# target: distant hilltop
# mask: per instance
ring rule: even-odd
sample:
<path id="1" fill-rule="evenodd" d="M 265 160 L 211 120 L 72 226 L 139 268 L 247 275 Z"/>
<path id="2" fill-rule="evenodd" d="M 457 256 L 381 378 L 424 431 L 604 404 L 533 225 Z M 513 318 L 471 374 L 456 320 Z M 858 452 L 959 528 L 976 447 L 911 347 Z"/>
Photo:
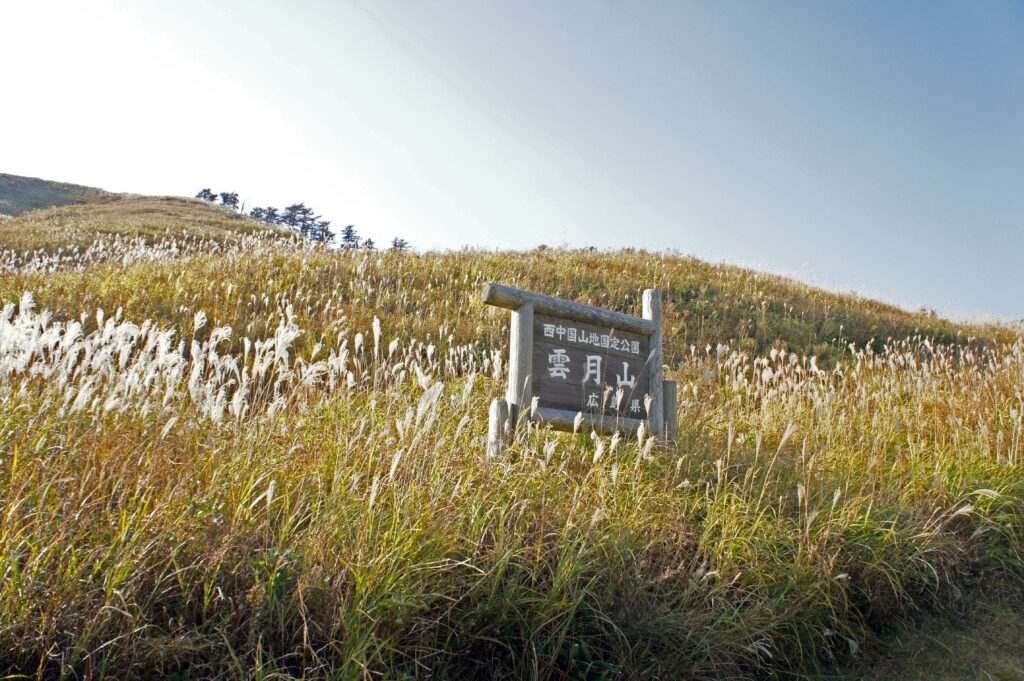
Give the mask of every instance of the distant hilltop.
<path id="1" fill-rule="evenodd" d="M 0 173 L 0 214 L 15 216 L 37 209 L 50 207 L 105 202 L 126 196 L 109 192 L 96 188 L 29 177 Z"/>

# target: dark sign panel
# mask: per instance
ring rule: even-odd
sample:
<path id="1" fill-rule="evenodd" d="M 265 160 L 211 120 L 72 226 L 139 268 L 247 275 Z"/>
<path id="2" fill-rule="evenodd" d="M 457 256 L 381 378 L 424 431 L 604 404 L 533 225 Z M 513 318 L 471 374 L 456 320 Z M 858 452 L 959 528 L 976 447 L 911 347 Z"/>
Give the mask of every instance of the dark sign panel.
<path id="1" fill-rule="evenodd" d="M 649 337 L 619 330 L 535 314 L 533 342 L 533 390 L 540 406 L 576 412 L 603 414 L 639 419 L 647 418 L 645 398 L 649 392 L 650 379 L 649 362 Z"/>

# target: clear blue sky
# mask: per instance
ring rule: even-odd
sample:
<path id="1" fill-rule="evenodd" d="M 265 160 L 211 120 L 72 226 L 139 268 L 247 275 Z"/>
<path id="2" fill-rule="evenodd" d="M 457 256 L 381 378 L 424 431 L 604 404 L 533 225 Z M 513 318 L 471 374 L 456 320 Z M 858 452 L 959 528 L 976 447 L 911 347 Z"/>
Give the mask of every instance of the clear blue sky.
<path id="1" fill-rule="evenodd" d="M 525 249 L 539 244 L 663 249 L 752 266 L 914 307 L 925 305 L 952 316 L 993 315 L 1019 320 L 1024 311 L 1024 4 L 997 2 L 386 2 L 6 2 L 0 9 L 0 87 L 0 171 L 144 193 L 193 194 L 201 187 L 236 190 L 250 203 L 281 205 L 303 199 L 340 225 L 350 222 L 380 242 L 401 235 L 420 249 L 472 246 Z"/>

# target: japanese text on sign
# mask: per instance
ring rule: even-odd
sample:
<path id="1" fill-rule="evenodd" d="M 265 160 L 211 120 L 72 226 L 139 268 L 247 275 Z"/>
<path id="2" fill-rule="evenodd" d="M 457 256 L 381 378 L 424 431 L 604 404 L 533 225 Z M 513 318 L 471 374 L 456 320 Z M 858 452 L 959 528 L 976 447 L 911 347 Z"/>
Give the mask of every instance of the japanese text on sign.
<path id="1" fill-rule="evenodd" d="M 650 339 L 636 334 L 537 315 L 534 321 L 534 389 L 541 406 L 573 411 L 594 412 L 640 419 L 646 418 L 646 400 L 649 383 L 648 359 Z"/>

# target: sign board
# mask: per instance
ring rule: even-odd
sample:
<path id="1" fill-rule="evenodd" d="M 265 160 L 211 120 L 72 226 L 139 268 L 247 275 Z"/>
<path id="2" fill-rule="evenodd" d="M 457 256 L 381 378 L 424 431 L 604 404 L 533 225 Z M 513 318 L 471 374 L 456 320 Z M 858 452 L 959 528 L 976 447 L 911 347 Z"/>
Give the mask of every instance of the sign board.
<path id="1" fill-rule="evenodd" d="M 650 380 L 650 338 L 642 335 L 551 316 L 535 314 L 533 340 L 533 396 L 540 407 L 594 414 L 627 417 L 633 419 L 646 419 Z"/>
<path id="2" fill-rule="evenodd" d="M 582 422 L 599 432 L 636 431 L 645 423 L 647 432 L 665 439 L 674 428 L 674 403 L 667 406 L 672 410 L 666 430 L 664 397 L 675 398 L 674 383 L 663 381 L 661 311 L 660 293 L 651 289 L 643 291 L 643 317 L 637 317 L 492 283 L 483 287 L 482 302 L 511 310 L 509 372 L 506 399 L 492 401 L 489 443 L 490 453 L 500 452 L 511 432 L 525 419 L 561 430 L 575 430 Z"/>

